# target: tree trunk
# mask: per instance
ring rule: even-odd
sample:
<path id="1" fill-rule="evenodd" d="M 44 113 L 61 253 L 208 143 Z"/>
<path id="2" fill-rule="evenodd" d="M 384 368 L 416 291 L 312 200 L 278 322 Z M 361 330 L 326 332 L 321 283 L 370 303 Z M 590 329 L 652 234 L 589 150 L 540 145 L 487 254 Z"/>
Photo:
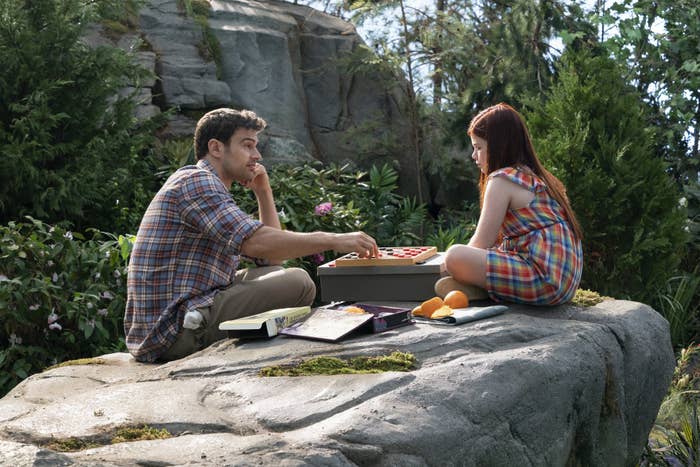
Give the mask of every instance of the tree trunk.
<path id="1" fill-rule="evenodd" d="M 438 111 L 441 109 L 442 93 L 442 85 L 443 81 L 442 72 L 442 61 L 441 57 L 442 51 L 442 41 L 440 40 L 432 47 L 433 65 L 433 72 L 432 76 L 433 90 L 433 103 Z M 437 0 L 436 7 L 436 20 L 438 23 L 442 21 L 442 16 L 446 8 L 446 0 Z"/>
<path id="2" fill-rule="evenodd" d="M 416 166 L 416 176 L 418 196 L 418 202 L 423 205 L 422 170 L 422 164 L 420 132 L 414 81 L 411 53 L 409 45 L 409 38 L 406 13 L 405 10 L 404 0 L 399 1 L 404 32 L 404 42 L 408 79 L 407 94 L 409 105 L 409 114 L 411 129 L 411 140 L 414 151 Z"/>

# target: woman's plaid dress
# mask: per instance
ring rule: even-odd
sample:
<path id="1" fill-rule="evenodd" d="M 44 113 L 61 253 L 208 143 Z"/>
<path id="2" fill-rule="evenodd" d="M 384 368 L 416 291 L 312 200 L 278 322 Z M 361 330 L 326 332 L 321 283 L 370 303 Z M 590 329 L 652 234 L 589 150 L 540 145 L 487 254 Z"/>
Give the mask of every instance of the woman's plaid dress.
<path id="1" fill-rule="evenodd" d="M 580 240 L 576 239 L 559 204 L 546 192 L 546 185 L 528 169 L 507 167 L 493 172 L 488 178 L 503 177 L 535 194 L 533 201 L 526 207 L 508 210 L 501 228 L 502 244 L 487 251 L 487 289 L 491 298 L 497 301 L 506 301 L 542 305 L 553 305 L 569 301 L 573 296 L 580 281 L 582 270 L 582 249 Z"/>

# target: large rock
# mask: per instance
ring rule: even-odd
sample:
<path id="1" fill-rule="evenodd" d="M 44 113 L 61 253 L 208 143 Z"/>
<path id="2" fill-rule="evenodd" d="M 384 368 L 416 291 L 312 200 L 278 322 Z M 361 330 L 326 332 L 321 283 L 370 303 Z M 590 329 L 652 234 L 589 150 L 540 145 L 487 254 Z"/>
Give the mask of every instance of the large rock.
<path id="1" fill-rule="evenodd" d="M 340 163 L 353 162 L 362 167 L 391 161 L 399 166 L 401 192 L 416 195 L 418 173 L 415 154 L 410 150 L 407 118 L 402 110 L 404 98 L 394 78 L 382 77 L 379 70 L 365 65 L 362 70 L 348 67 L 348 55 L 365 44 L 350 23 L 305 6 L 275 0 L 212 0 L 208 26 L 219 43 L 222 52 L 220 66 L 202 57 L 203 34 L 201 25 L 184 15 L 176 0 L 149 0 L 140 12 L 140 29 L 157 56 L 157 68 L 162 90 L 161 105 L 197 112 L 223 106 L 252 109 L 269 122 L 269 127 L 261 136 L 261 151 L 267 162 L 296 164 L 316 160 Z M 167 129 L 165 134 L 182 134 L 180 130 Z"/>
<path id="2" fill-rule="evenodd" d="M 156 54 L 157 58 L 156 70 L 160 80 L 166 107 L 177 107 L 184 110 L 203 109 L 229 105 L 232 96 L 228 84 L 218 80 L 216 64 L 203 58 L 201 51 L 203 41 L 202 28 L 195 21 L 185 16 L 178 6 L 178 0 L 151 0 L 146 2 L 140 12 L 140 27 L 145 38 Z"/>
<path id="3" fill-rule="evenodd" d="M 62 367 L 30 377 L 0 401 L 0 459 L 3 465 L 189 465 L 319 465 L 612 466 L 636 465 L 673 372 L 674 362 L 667 322 L 650 307 L 630 301 L 606 301 L 592 308 L 564 307 L 541 309 L 513 306 L 505 315 L 457 327 L 418 324 L 378 335 L 358 336 L 336 345 L 283 337 L 262 341 L 225 340 L 185 359 L 161 365 L 136 364 L 127 354 L 105 355 L 106 364 Z M 265 378 L 258 376 L 259 368 L 320 355 L 351 356 L 389 353 L 396 349 L 416 354 L 419 367 L 409 373 Z M 77 437 L 98 442 L 108 438 L 118 426 L 143 424 L 166 428 L 176 435 L 172 439 L 119 443 L 75 452 L 59 453 L 43 448 L 52 438 Z"/>

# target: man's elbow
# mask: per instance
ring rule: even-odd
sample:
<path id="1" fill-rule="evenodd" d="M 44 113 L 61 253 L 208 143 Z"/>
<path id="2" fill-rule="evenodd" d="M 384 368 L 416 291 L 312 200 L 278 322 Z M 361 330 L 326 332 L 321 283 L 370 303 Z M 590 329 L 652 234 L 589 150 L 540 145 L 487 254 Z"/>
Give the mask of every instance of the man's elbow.
<path id="1" fill-rule="evenodd" d="M 266 240 L 267 235 L 265 231 L 267 228 L 264 226 L 257 230 L 251 235 L 243 241 L 240 251 L 241 254 L 252 258 L 270 259 L 270 250 L 265 246 L 270 244 L 270 242 Z"/>

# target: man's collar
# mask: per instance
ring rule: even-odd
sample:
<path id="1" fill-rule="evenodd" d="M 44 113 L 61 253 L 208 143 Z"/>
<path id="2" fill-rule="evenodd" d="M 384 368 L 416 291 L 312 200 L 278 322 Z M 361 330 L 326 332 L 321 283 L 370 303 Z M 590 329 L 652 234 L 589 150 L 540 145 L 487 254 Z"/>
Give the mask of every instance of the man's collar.
<path id="1" fill-rule="evenodd" d="M 201 169 L 207 170 L 216 176 L 216 177 L 222 184 L 223 186 L 223 181 L 221 181 L 221 178 L 218 173 L 213 164 L 208 160 L 204 158 L 201 158 L 196 164 L 197 167 Z"/>
<path id="2" fill-rule="evenodd" d="M 201 158 L 196 164 L 197 168 L 205 169 L 215 174 L 216 174 L 216 170 L 210 162 L 204 158 Z"/>

